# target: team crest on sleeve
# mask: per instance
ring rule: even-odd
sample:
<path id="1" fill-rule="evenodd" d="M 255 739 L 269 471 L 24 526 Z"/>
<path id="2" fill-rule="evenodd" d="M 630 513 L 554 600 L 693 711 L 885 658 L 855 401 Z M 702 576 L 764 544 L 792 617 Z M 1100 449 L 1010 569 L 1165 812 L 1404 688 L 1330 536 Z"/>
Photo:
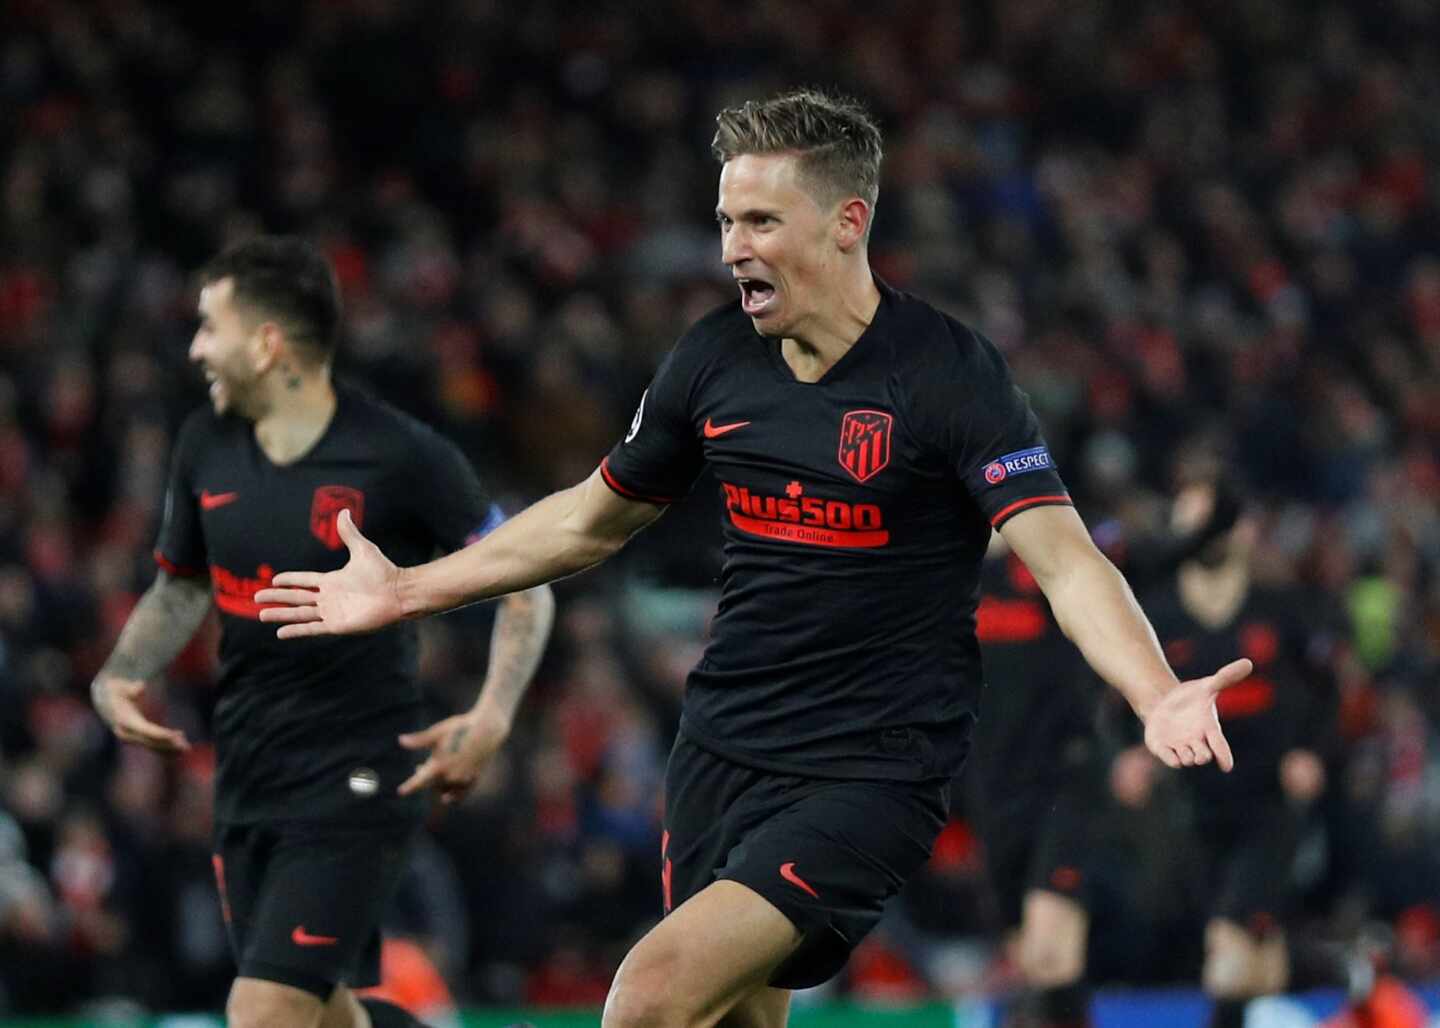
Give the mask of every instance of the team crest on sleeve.
<path id="1" fill-rule="evenodd" d="M 842 467 L 858 481 L 865 482 L 886 467 L 890 460 L 893 416 L 886 412 L 874 410 L 856 410 L 845 413 L 841 423 L 838 459 Z"/>
<path id="2" fill-rule="evenodd" d="M 329 549 L 336 550 L 343 546 L 336 522 L 339 512 L 349 508 L 356 528 L 362 527 L 364 510 L 364 495 L 362 491 L 346 485 L 321 485 L 314 491 L 310 516 L 310 529 L 313 535 Z"/>

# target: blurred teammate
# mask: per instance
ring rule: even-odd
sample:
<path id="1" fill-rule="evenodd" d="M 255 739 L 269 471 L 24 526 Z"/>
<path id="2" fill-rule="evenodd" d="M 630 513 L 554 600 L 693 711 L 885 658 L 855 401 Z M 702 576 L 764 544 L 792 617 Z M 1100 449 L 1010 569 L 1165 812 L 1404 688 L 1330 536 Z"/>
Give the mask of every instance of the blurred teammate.
<path id="1" fill-rule="evenodd" d="M 837 972 L 906 878 L 924 862 L 947 814 L 948 786 L 967 752 L 980 680 L 974 618 L 979 562 L 996 527 L 1036 576 L 1070 636 L 1143 717 L 1151 749 L 1172 765 L 1231 761 L 1214 715 L 1214 694 L 1249 669 L 1243 660 L 1185 686 L 1176 681 L 1126 584 L 1092 544 L 1050 459 L 1034 416 L 993 345 L 932 307 L 875 279 L 866 255 L 881 161 L 881 134 L 858 106 L 802 91 L 722 112 L 713 149 L 722 164 L 717 211 L 723 259 L 734 275 L 740 297 L 698 321 L 662 363 L 625 436 L 587 481 L 542 500 L 465 552 L 403 572 L 341 515 L 352 560 L 341 572 L 280 574 L 261 600 L 292 605 L 263 612 L 285 638 L 362 631 L 572 574 L 605 559 L 688 490 L 707 461 L 719 481 L 725 506 L 726 560 L 711 644 L 688 680 L 681 730 L 667 772 L 662 888 L 667 916 L 630 951 L 612 984 L 603 1019 L 607 1028 L 649 1025 L 781 1025 L 788 1017 L 789 989 L 821 983 Z"/>
<path id="2" fill-rule="evenodd" d="M 972 765 L 964 779 L 985 856 L 986 881 L 1001 916 L 1025 991 L 1012 1005 L 1003 1024 L 1008 1028 L 1088 1024 L 1089 995 L 1084 986 L 1089 919 L 1089 828 L 1101 789 L 1094 735 L 1094 701 L 1088 671 L 1052 616 L 1035 576 L 1001 541 L 983 567 L 976 631 L 983 652 L 986 684 Z"/>
<path id="3" fill-rule="evenodd" d="M 1172 666 L 1183 676 L 1218 656 L 1241 652 L 1253 662 L 1254 673 L 1219 697 L 1219 714 L 1238 758 L 1237 771 L 1228 777 L 1203 768 L 1186 778 L 1185 785 L 1193 800 L 1196 838 L 1208 865 L 1209 898 L 1202 985 L 1214 1001 L 1214 1028 L 1239 1028 L 1249 999 L 1317 981 L 1346 984 L 1342 955 L 1295 940 L 1288 944 L 1283 922 L 1295 893 L 1292 878 L 1294 858 L 1307 812 L 1325 790 L 1324 740 L 1333 711 L 1305 658 L 1307 635 L 1299 619 L 1306 606 L 1303 597 L 1257 585 L 1251 579 L 1251 554 L 1257 525 L 1252 518 L 1242 518 L 1235 527 L 1181 567 L 1168 584 L 1147 595 L 1147 605 Z M 1194 522 L 1195 512 L 1184 501 L 1176 506 L 1178 523 Z"/>
<path id="4" fill-rule="evenodd" d="M 1084 685 L 1091 677 L 1053 617 L 1037 580 L 999 538 L 983 564 L 976 632 L 983 652 L 986 684 L 972 765 L 965 779 L 985 855 L 986 878 L 1000 911 L 1025 988 L 1008 1013 L 1005 1028 L 1076 1028 L 1089 1024 L 1090 991 L 1086 985 L 1087 943 L 1091 927 L 1093 862 L 1098 844 L 1097 813 L 1108 805 L 1106 774 L 1095 736 L 1096 696 Z M 1194 529 L 1166 537 L 1121 539 L 1106 525 L 1106 548 L 1137 590 L 1169 573 L 1234 523 L 1237 508 L 1229 491 L 1204 487 Z"/>
<path id="5" fill-rule="evenodd" d="M 121 740 L 169 753 L 189 747 L 182 732 L 151 722 L 140 709 L 142 689 L 186 645 L 214 602 L 222 621 L 220 696 L 214 715 L 217 752 L 215 874 L 239 972 L 226 1005 L 231 1026 L 361 1026 L 372 1021 L 347 988 L 378 982 L 379 923 L 427 807 L 422 788 L 436 784 L 447 801 L 462 795 L 503 740 L 548 636 L 554 602 L 544 587 L 506 598 L 498 611 L 487 679 L 473 710 L 422 730 L 414 630 L 400 626 L 360 638 L 281 645 L 260 621 L 255 592 L 269 583 L 274 568 L 302 564 L 338 565 L 345 552 L 335 527 L 342 509 L 394 551 L 416 561 L 460 546 L 502 520 L 459 449 L 415 421 L 330 377 L 340 304 L 331 268 L 317 251 L 296 239 L 262 237 L 227 250 L 205 269 L 191 359 L 205 369 L 211 406 L 190 416 L 178 437 L 156 557 L 161 571 L 136 608 L 91 689 L 96 708 Z M 396 1007 L 373 1003 L 376 1025 L 414 1023 Z M 412 750 L 431 750 L 418 770 Z"/>

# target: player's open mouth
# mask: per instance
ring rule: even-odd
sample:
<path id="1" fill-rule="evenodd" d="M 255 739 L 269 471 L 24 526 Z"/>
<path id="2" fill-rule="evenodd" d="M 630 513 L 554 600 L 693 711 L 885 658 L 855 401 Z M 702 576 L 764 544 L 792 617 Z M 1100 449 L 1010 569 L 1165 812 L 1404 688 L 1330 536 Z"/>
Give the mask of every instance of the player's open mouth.
<path id="1" fill-rule="evenodd" d="M 754 317 L 764 316 L 773 304 L 776 294 L 774 286 L 766 281 L 750 278 L 741 278 L 737 280 L 740 287 L 742 298 L 742 307 L 747 315 Z"/>

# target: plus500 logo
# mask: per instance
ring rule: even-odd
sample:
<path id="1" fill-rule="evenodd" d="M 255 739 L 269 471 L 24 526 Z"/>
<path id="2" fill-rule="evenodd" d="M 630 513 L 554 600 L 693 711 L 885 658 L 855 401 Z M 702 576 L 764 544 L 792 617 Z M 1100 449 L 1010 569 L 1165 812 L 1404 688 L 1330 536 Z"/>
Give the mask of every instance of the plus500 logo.
<path id="1" fill-rule="evenodd" d="M 784 496 L 753 494 L 748 488 L 722 482 L 728 515 L 736 527 L 750 534 L 810 545 L 843 548 L 865 548 L 882 546 L 889 542 L 889 532 L 883 526 L 883 515 L 879 505 L 803 496 L 803 486 L 793 482 Z"/>

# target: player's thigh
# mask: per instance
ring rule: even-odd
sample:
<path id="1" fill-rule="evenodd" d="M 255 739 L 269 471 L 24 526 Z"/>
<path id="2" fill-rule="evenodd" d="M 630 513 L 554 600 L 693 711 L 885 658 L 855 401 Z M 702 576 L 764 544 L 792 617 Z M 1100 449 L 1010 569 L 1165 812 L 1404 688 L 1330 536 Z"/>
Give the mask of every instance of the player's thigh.
<path id="1" fill-rule="evenodd" d="M 1288 953 L 1283 932 L 1276 930 L 1259 937 L 1239 923 L 1225 918 L 1213 918 L 1206 924 L 1205 943 L 1205 957 L 1202 980 L 1206 993 L 1221 998 L 1245 998 L 1283 991 L 1289 976 Z"/>
<path id="2" fill-rule="evenodd" d="M 739 1001 L 720 1022 L 721 1028 L 783 1028 L 787 1024 L 792 994 L 790 990 L 767 987 L 762 987 L 752 991 Z"/>
<path id="3" fill-rule="evenodd" d="M 1028 983 L 1040 987 L 1057 987 L 1078 981 L 1085 972 L 1086 946 L 1089 930 L 1089 915 L 1086 908 L 1070 896 L 1043 889 L 1033 889 L 1025 895 L 1017 948 L 1021 969 Z"/>
<path id="4" fill-rule="evenodd" d="M 729 850 L 739 843 L 746 831 L 784 806 L 777 777 L 739 765 L 701 748 L 679 732 L 666 767 L 664 829 L 662 835 L 662 906 L 666 914 L 716 881 L 716 870 L 725 863 Z"/>
<path id="5" fill-rule="evenodd" d="M 240 974 L 293 986 L 328 1001 L 336 985 L 364 987 L 379 983 L 381 937 L 380 924 L 404 870 L 417 828 L 412 822 L 371 826 L 329 822 L 288 824 L 277 828 L 278 838 L 270 854 L 243 951 L 239 955 Z"/>
<path id="6" fill-rule="evenodd" d="M 1096 848 L 1096 835 L 1092 813 L 1096 802 L 1092 790 L 1086 788 L 1087 778 L 1076 784 L 1057 783 L 1048 794 L 1036 792 L 1032 827 L 1034 842 L 1027 869 L 1026 898 L 1039 890 L 1070 900 L 1072 904 L 1087 910 L 1091 907 L 1090 891 L 1091 866 Z"/>
<path id="7" fill-rule="evenodd" d="M 221 910 L 233 956 L 238 965 L 247 943 L 275 836 L 266 826 L 258 824 L 216 824 L 212 849 L 212 864 Z"/>
<path id="8" fill-rule="evenodd" d="M 741 842 L 730 849 L 716 877 L 745 885 L 781 911 L 801 933 L 802 943 L 767 982 L 785 990 L 820 985 L 842 970 L 854 949 L 882 919 L 887 904 L 925 863 L 948 816 L 948 790 L 943 783 L 893 783 L 845 781 L 811 784 L 783 810 L 747 832 Z"/>
<path id="9" fill-rule="evenodd" d="M 320 1023 L 325 1005 L 324 1001 L 310 992 L 296 987 L 272 981 L 247 977 L 242 975 L 233 982 L 227 1001 L 226 1016 L 229 1028 L 315 1028 Z"/>
<path id="10" fill-rule="evenodd" d="M 657 1025 L 675 1026 L 714 1025 L 757 990 L 763 989 L 777 967 L 799 946 L 802 937 L 792 922 L 769 902 L 742 884 L 723 881 L 714 883 L 688 899 L 647 933 L 628 953 L 617 972 L 606 1003 L 603 1021 L 605 1028 Z"/>
<path id="11" fill-rule="evenodd" d="M 943 782 L 915 783 L 819 780 L 766 772 L 734 764 L 685 740 L 682 734 L 667 768 L 665 855 L 662 877 L 667 910 L 677 911 L 719 879 L 740 883 L 769 902 L 797 928 L 803 941 L 767 983 L 785 989 L 819 985 L 842 969 L 851 951 L 880 920 L 886 903 L 925 861 L 948 815 L 948 786 Z"/>
<path id="12" fill-rule="evenodd" d="M 318 1028 L 370 1028 L 371 1023 L 369 1015 L 359 1002 L 353 991 L 345 986 L 336 986 L 324 1007 Z"/>
<path id="13" fill-rule="evenodd" d="M 1022 921 L 1024 896 L 1030 887 L 1032 864 L 1037 842 L 1032 811 L 992 810 L 984 812 L 977 820 L 984 859 L 983 885 L 1006 930 L 1017 930 Z"/>
<path id="14" fill-rule="evenodd" d="M 1210 913 L 1213 917 L 1235 923 L 1257 939 L 1263 940 L 1278 932 L 1291 912 L 1297 894 L 1292 871 L 1299 840 L 1298 823 L 1294 813 L 1275 804 L 1250 812 L 1241 826 L 1228 834 L 1225 847 L 1216 857 L 1218 888 Z"/>
<path id="15" fill-rule="evenodd" d="M 1084 973 L 1092 903 L 1090 881 L 1094 847 L 1087 806 L 1080 795 L 1073 791 L 1057 793 L 1035 820 L 1035 846 L 1031 854 L 1018 937 L 1018 953 L 1023 971 L 1032 985 L 1055 988 L 1078 980 Z"/>

